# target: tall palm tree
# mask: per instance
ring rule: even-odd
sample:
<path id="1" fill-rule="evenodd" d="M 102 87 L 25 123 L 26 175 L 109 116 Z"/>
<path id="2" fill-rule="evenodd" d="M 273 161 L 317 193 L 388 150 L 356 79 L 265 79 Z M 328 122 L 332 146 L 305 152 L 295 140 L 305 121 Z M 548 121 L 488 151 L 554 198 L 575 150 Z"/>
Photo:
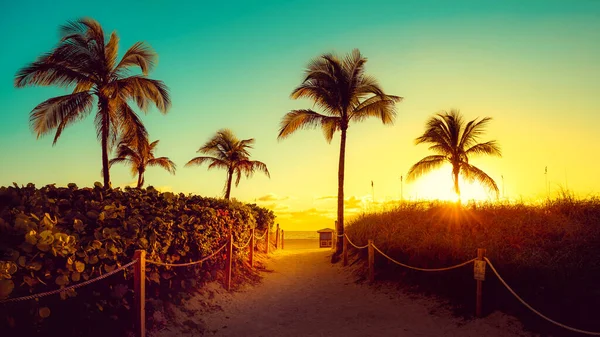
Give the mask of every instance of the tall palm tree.
<path id="1" fill-rule="evenodd" d="M 460 200 L 459 174 L 468 181 L 477 181 L 497 196 L 499 192 L 495 181 L 480 169 L 469 163 L 469 158 L 476 155 L 492 155 L 501 157 L 501 149 L 495 140 L 482 143 L 478 142 L 479 138 L 484 132 L 485 128 L 491 120 L 489 116 L 479 120 L 475 119 L 465 124 L 459 110 L 452 110 L 448 112 L 438 113 L 427 121 L 425 133 L 415 140 L 415 144 L 427 143 L 432 145 L 428 148 L 438 154 L 425 157 L 410 168 L 407 179 L 413 180 L 445 163 L 450 163 L 452 167 L 452 174 L 455 192 Z"/>
<path id="2" fill-rule="evenodd" d="M 117 157 L 110 160 L 109 163 L 109 167 L 116 163 L 125 163 L 131 165 L 131 172 L 133 176 L 138 175 L 137 188 L 141 188 L 144 183 L 144 175 L 147 166 L 158 166 L 163 168 L 172 174 L 175 174 L 176 164 L 167 157 L 160 157 L 156 158 L 154 155 L 154 151 L 159 142 L 158 140 L 148 144 L 148 140 L 144 139 L 136 143 L 132 144 L 131 139 L 122 139 L 117 147 Z"/>
<path id="3" fill-rule="evenodd" d="M 236 176 L 235 187 L 239 185 L 242 173 L 248 178 L 251 177 L 256 170 L 261 171 L 270 177 L 267 167 L 263 162 L 251 160 L 249 151 L 254 143 L 254 139 L 239 140 L 230 129 L 221 129 L 206 143 L 196 152 L 205 154 L 210 156 L 204 156 L 196 157 L 189 161 L 185 166 L 200 165 L 206 162 L 209 164 L 208 169 L 217 168 L 221 168 L 227 170 L 227 178 L 224 190 L 224 197 L 229 200 L 233 176 Z"/>
<path id="4" fill-rule="evenodd" d="M 310 62 L 305 72 L 306 76 L 302 83 L 291 94 L 292 99 L 308 98 L 314 101 L 316 106 L 320 107 L 322 114 L 310 109 L 292 110 L 285 115 L 280 124 L 279 140 L 286 138 L 299 129 L 303 129 L 321 127 L 327 142 L 330 143 L 336 131 L 341 131 L 341 136 L 338 175 L 337 232 L 339 236 L 344 234 L 344 171 L 347 130 L 351 122 L 359 122 L 371 117 L 379 118 L 385 124 L 392 124 L 396 115 L 395 103 L 401 101 L 401 97 L 386 95 L 373 77 L 364 74 L 364 69 L 367 59 L 361 55 L 360 50 L 356 49 L 342 59 L 332 54 L 325 54 Z M 342 240 L 337 240 L 336 255 L 342 252 Z"/>
<path id="5" fill-rule="evenodd" d="M 88 116 L 92 111 L 95 97 L 97 101 L 97 112 L 95 118 L 97 135 L 101 143 L 104 186 L 110 187 L 109 166 L 108 156 L 120 134 L 124 134 L 133 141 L 147 137 L 147 132 L 138 115 L 128 104 L 128 100 L 134 100 L 142 111 L 146 112 L 150 103 L 154 104 L 162 113 L 166 113 L 170 105 L 168 89 L 162 81 L 154 80 L 147 77 L 149 71 L 153 68 L 157 57 L 153 50 L 143 42 L 137 42 L 125 52 L 120 61 L 117 60 L 119 38 L 114 31 L 106 42 L 104 31 L 98 22 L 90 18 L 84 18 L 73 22 L 69 22 L 60 28 L 61 38 L 59 44 L 50 52 L 41 56 L 34 62 L 19 70 L 15 78 L 14 85 L 19 88 L 31 85 L 69 87 L 74 86 L 72 93 L 48 99 L 35 107 L 30 114 L 30 126 L 38 138 L 56 129 L 53 144 L 54 146 L 65 127 Z M 130 75 L 131 67 L 140 67 L 142 75 Z"/>

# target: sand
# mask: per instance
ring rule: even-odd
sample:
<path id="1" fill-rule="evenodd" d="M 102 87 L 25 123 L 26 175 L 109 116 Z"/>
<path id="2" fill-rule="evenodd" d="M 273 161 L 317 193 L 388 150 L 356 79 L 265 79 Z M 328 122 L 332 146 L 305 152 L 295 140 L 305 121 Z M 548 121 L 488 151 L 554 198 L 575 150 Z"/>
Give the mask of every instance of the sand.
<path id="1" fill-rule="evenodd" d="M 466 320 L 455 316 L 439 300 L 404 293 L 389 285 L 371 286 L 361 280 L 347 268 L 343 268 L 340 263 L 333 265 L 329 262 L 331 250 L 315 248 L 296 242 L 286 243 L 285 249 L 276 251 L 269 259 L 261 282 L 227 294 L 218 284 L 209 285 L 201 295 L 185 305 L 195 307 L 211 307 L 211 310 L 184 310 L 188 313 L 185 324 L 181 324 L 182 318 L 154 336 L 177 336 L 349 336 L 534 336 L 524 330 L 517 319 L 498 312 L 481 319 Z"/>

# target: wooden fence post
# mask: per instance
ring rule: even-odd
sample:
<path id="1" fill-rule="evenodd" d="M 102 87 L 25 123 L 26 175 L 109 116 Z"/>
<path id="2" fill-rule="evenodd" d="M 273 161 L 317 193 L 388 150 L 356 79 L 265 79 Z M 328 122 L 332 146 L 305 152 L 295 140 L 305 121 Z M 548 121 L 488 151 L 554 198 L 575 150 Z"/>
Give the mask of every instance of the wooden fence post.
<path id="1" fill-rule="evenodd" d="M 227 291 L 230 291 L 231 285 L 232 268 L 233 250 L 233 238 L 231 232 L 229 234 L 228 242 L 227 257 L 226 261 L 225 282 L 225 287 Z"/>
<path id="2" fill-rule="evenodd" d="M 283 251 L 284 247 L 284 230 L 281 230 L 281 248 Z"/>
<path id="3" fill-rule="evenodd" d="M 374 282 L 375 277 L 374 272 L 374 255 L 373 240 L 368 240 L 368 274 L 369 282 Z"/>
<path id="4" fill-rule="evenodd" d="M 345 235 L 344 234 L 343 241 L 343 265 L 344 267 L 347 266 L 348 262 L 348 253 L 347 249 L 348 241 Z"/>
<path id="5" fill-rule="evenodd" d="M 478 317 L 482 317 L 482 292 L 483 276 L 478 278 L 476 277 L 476 316 Z M 483 261 L 484 265 L 484 273 L 485 271 L 485 262 L 483 258 L 484 258 L 485 254 L 485 249 L 479 248 L 477 250 L 477 260 L 475 263 L 478 261 Z"/>
<path id="6" fill-rule="evenodd" d="M 145 328 L 145 283 L 146 275 L 145 277 L 146 251 L 144 250 L 136 250 L 134 256 L 137 261 L 134 265 L 134 285 L 135 319 L 135 337 L 145 337 L 146 333 Z"/>
<path id="7" fill-rule="evenodd" d="M 280 233 L 279 224 L 277 224 L 276 232 L 275 243 L 275 249 L 278 249 L 279 245 L 279 241 L 280 235 L 279 237 Z"/>
<path id="8" fill-rule="evenodd" d="M 332 250 L 334 251 L 336 250 L 337 240 L 338 239 L 337 236 L 338 234 L 337 229 L 337 225 L 338 221 L 336 219 L 334 226 L 334 230 L 332 234 Z"/>
<path id="9" fill-rule="evenodd" d="M 251 267 L 253 267 L 254 254 L 255 242 L 255 231 L 254 227 L 251 231 L 251 235 L 249 249 L 249 262 Z"/>
<path id="10" fill-rule="evenodd" d="M 270 229 L 268 226 L 266 233 L 265 254 L 269 254 L 270 236 Z"/>

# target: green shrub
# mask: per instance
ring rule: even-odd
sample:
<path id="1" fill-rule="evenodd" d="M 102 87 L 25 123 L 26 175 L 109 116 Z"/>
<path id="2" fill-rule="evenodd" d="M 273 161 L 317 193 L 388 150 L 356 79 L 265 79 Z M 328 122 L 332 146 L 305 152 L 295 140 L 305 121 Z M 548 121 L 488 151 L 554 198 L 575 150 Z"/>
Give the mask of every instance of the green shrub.
<path id="1" fill-rule="evenodd" d="M 1 187 L 0 192 L 4 197 L 4 207 L 0 206 L 0 300 L 33 294 L 61 288 L 100 276 L 132 261 L 136 249 L 146 250 L 148 260 L 175 263 L 195 261 L 212 253 L 226 242 L 230 228 L 235 242 L 246 241 L 252 227 L 265 228 L 273 222 L 274 213 L 260 208 L 226 200 L 170 193 L 160 193 L 151 187 L 143 190 L 129 188 L 105 190 L 99 186 L 79 189 L 74 183 L 63 189 L 50 185 L 37 189 L 32 183 L 24 187 Z M 87 286 L 42 299 L 0 304 L 0 316 L 8 318 L 0 323 L 0 330 L 22 335 L 51 334 L 61 331 L 63 335 L 118 335 L 132 327 L 132 268 Z M 203 282 L 214 279 L 218 270 L 223 267 L 225 250 L 215 258 L 207 261 L 198 266 L 175 268 L 146 264 L 148 297 L 176 302 L 188 296 L 189 291 Z M 238 261 L 243 257 L 235 256 Z"/>

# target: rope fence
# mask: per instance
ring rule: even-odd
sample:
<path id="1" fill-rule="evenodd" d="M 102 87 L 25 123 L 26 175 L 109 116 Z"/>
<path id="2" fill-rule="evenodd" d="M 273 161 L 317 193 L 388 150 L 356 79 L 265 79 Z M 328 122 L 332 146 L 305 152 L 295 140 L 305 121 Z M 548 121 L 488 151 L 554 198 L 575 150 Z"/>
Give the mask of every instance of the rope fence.
<path id="1" fill-rule="evenodd" d="M 259 237 L 255 235 L 255 239 L 260 240 L 261 240 L 266 237 L 268 229 L 266 229 L 264 233 Z"/>
<path id="2" fill-rule="evenodd" d="M 556 321 L 544 315 L 535 309 L 521 298 L 505 281 L 500 275 L 491 262 L 487 257 L 484 257 L 485 261 L 489 264 L 490 268 L 496 276 L 500 281 L 513 296 L 526 307 L 539 316 L 549 322 L 568 330 L 584 334 L 600 336 L 600 332 L 593 332 L 579 329 L 568 326 L 562 323 Z"/>
<path id="3" fill-rule="evenodd" d="M 227 242 L 209 255 L 199 260 L 185 263 L 170 263 L 146 259 L 146 250 L 136 250 L 132 261 L 111 271 L 89 280 L 66 287 L 46 292 L 25 296 L 0 300 L 0 304 L 30 300 L 65 292 L 85 286 L 101 280 L 133 266 L 134 268 L 134 281 L 135 327 L 135 333 L 136 337 L 146 337 L 145 320 L 145 302 L 146 266 L 149 264 L 167 267 L 183 267 L 197 265 L 214 257 L 227 247 L 225 279 L 223 283 L 228 292 L 231 288 L 233 252 L 233 248 L 242 249 L 248 247 L 249 251 L 249 259 L 250 267 L 254 267 L 253 260 L 256 247 L 255 242 L 255 230 L 251 228 L 251 232 L 247 242 L 243 246 L 238 246 L 233 243 L 233 238 L 231 232 L 228 235 Z M 279 239 L 283 240 L 283 230 L 280 230 L 278 224 L 276 233 L 277 237 L 275 248 Z M 268 227 L 259 239 L 266 237 L 268 242 L 269 237 L 269 229 Z M 266 244 L 265 253 L 268 254 L 270 245 Z M 280 247 L 283 248 L 283 241 Z"/>
<path id="4" fill-rule="evenodd" d="M 353 247 L 357 249 L 361 249 L 368 248 L 369 245 L 368 244 L 363 246 L 359 246 L 353 243 L 350 239 L 345 233 L 344 235 L 343 235 L 349 244 L 353 246 Z"/>
<path id="5" fill-rule="evenodd" d="M 24 301 L 34 299 L 40 298 L 60 293 L 66 292 L 70 290 L 79 288 L 88 285 L 106 278 L 132 266 L 139 261 L 134 260 L 114 270 L 101 275 L 95 278 L 79 283 L 66 287 L 46 292 L 25 296 L 14 298 L 5 299 L 0 301 L 0 303 L 4 303 Z"/>
<path id="6" fill-rule="evenodd" d="M 434 272 L 445 271 L 454 269 L 462 267 L 476 260 L 476 258 L 467 261 L 453 266 L 440 268 L 422 268 L 410 266 L 397 261 L 389 256 L 383 252 L 377 247 L 373 244 L 373 248 L 383 256 L 385 257 L 392 262 L 403 267 L 415 270 L 427 272 Z"/>
<path id="7" fill-rule="evenodd" d="M 177 263 L 179 264 L 160 262 L 161 261 L 146 260 L 146 262 L 151 264 L 169 267 L 181 267 L 194 265 L 199 264 L 215 256 L 227 246 L 227 242 L 225 244 L 215 251 L 215 252 L 208 256 L 201 259 L 201 260 L 185 263 Z"/>
<path id="8" fill-rule="evenodd" d="M 492 263 L 485 255 L 485 249 L 477 249 L 477 257 L 459 264 L 452 266 L 440 268 L 421 268 L 408 265 L 400 262 L 394 259 L 375 246 L 372 240 L 368 240 L 368 244 L 364 246 L 358 246 L 354 244 L 346 234 L 336 236 L 344 238 L 343 251 L 343 266 L 347 265 L 348 244 L 357 249 L 361 249 L 368 248 L 368 273 L 369 281 L 373 282 L 375 277 L 374 268 L 374 259 L 375 251 L 390 261 L 403 267 L 419 271 L 428 272 L 433 272 L 446 271 L 462 267 L 474 262 L 474 277 L 476 281 L 476 316 L 481 318 L 482 306 L 482 283 L 485 279 L 486 263 L 490 267 L 492 271 L 505 288 L 522 304 L 534 313 L 545 320 L 555 325 L 568 330 L 588 335 L 600 336 L 600 332 L 587 331 L 569 326 L 554 320 L 544 315 L 530 305 L 517 294 L 506 282 L 501 276 Z"/>
<path id="9" fill-rule="evenodd" d="M 244 245 L 240 246 L 239 246 L 234 243 L 233 244 L 234 247 L 241 250 L 242 249 L 246 247 L 250 244 L 250 242 L 253 237 L 253 235 L 250 235 L 248 238 L 247 242 Z"/>

